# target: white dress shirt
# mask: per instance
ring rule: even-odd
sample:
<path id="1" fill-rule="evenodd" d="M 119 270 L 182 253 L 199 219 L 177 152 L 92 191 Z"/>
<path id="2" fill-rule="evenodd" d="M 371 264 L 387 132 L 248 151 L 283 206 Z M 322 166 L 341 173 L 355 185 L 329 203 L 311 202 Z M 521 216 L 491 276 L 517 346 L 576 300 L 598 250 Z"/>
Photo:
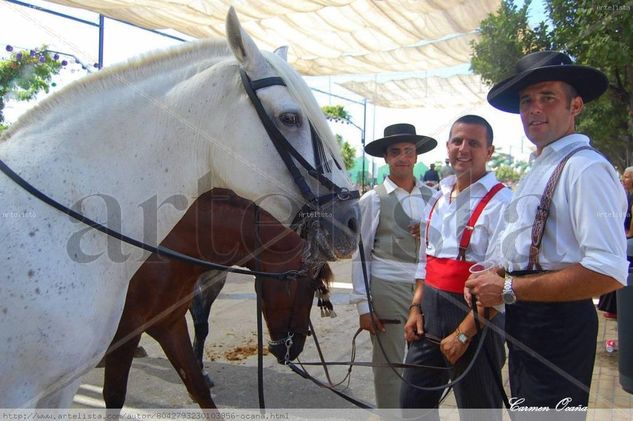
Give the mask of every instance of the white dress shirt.
<path id="1" fill-rule="evenodd" d="M 626 239 L 622 228 L 627 206 L 626 196 L 617 174 L 609 162 L 596 152 L 584 149 L 572 156 L 565 166 L 553 196 L 550 214 L 546 224 L 538 261 L 544 270 L 558 270 L 577 263 L 588 269 L 614 278 L 626 286 L 628 263 L 626 257 Z M 507 223 L 501 238 L 501 249 L 506 269 L 511 272 L 527 269 L 532 228 L 537 208 L 546 185 L 557 164 L 572 150 L 589 144 L 589 137 L 579 134 L 571 134 L 543 148 L 541 154 L 533 160 L 530 168 L 521 180 L 504 215 Z"/>
<path id="2" fill-rule="evenodd" d="M 425 211 L 425 225 L 433 204 L 437 201 L 433 213 L 429 230 L 429 244 L 424 248 L 425 238 L 421 237 L 423 247 L 420 247 L 419 261 L 415 275 L 415 279 L 426 279 L 426 255 L 430 255 L 435 257 L 456 259 L 458 255 L 460 242 L 464 228 L 476 206 L 487 193 L 499 182 L 493 172 L 488 173 L 459 193 L 453 201 L 450 200 L 451 193 L 456 183 L 456 175 L 445 178 L 440 182 L 441 190 L 429 203 Z M 499 237 L 504 227 L 503 213 L 512 196 L 512 192 L 506 187 L 497 192 L 486 206 L 476 222 L 470 242 L 465 254 L 466 261 L 473 262 L 481 262 L 487 260 L 500 260 Z"/>
<path id="3" fill-rule="evenodd" d="M 416 263 L 407 263 L 379 258 L 373 255 L 372 250 L 380 215 L 380 198 L 375 190 L 370 190 L 360 198 L 359 203 L 361 214 L 360 230 L 364 248 L 368 279 L 371 279 L 372 274 L 383 280 L 413 284 L 416 267 Z M 426 203 L 420 192 L 420 188 L 429 189 L 416 180 L 416 187 L 410 193 L 399 187 L 387 177 L 383 183 L 387 193 L 396 195 L 404 211 L 412 221 L 421 222 Z M 366 296 L 366 291 L 359 252 L 357 249 L 352 258 L 352 275 L 353 291 L 349 302 L 356 303 L 360 315 L 369 313 L 369 309 Z M 421 224 L 421 236 L 424 231 L 424 224 Z"/>

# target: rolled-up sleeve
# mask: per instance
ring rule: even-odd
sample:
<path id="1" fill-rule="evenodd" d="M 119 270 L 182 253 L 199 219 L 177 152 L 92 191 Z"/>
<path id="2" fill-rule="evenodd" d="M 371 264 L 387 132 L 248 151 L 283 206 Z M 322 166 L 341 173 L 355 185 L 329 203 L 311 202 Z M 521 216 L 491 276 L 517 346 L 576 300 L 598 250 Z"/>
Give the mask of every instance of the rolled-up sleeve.
<path id="1" fill-rule="evenodd" d="M 627 284 L 628 270 L 629 265 L 626 256 L 626 238 L 624 228 L 624 218 L 626 213 L 627 203 L 625 192 L 615 173 L 606 162 L 595 162 L 579 174 L 572 185 L 569 200 L 569 204 L 572 211 L 572 223 L 577 241 L 580 246 L 582 258 L 579 263 L 584 267 L 591 270 L 613 278 L 625 285 Z"/>

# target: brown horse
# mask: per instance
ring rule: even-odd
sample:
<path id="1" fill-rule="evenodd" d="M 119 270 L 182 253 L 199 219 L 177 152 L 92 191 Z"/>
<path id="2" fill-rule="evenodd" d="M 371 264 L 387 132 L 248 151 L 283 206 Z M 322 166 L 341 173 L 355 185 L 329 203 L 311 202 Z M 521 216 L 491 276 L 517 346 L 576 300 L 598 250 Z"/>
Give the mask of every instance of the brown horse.
<path id="1" fill-rule="evenodd" d="M 308 262 L 305 253 L 308 245 L 295 232 L 283 226 L 269 214 L 252 203 L 237 196 L 231 190 L 215 189 L 200 196 L 160 245 L 194 257 L 226 265 L 238 265 L 265 272 L 284 272 L 290 270 L 300 270 L 300 276 L 294 280 L 265 279 L 258 277 L 256 284 L 271 339 L 269 350 L 280 362 L 297 357 L 302 350 L 308 331 L 309 316 L 315 290 L 326 286 L 332 275 L 327 264 Z M 215 408 L 209 389 L 193 353 L 185 317 L 193 296 L 196 280 L 208 268 L 158 256 L 154 254 L 138 270 L 130 282 L 123 314 L 115 336 L 105 358 L 104 399 L 108 408 L 121 408 L 125 400 L 128 378 L 134 352 L 139 342 L 142 332 L 146 332 L 160 343 L 166 355 L 180 376 L 194 400 L 203 408 Z M 283 341 L 291 336 L 291 348 L 287 348 Z"/>

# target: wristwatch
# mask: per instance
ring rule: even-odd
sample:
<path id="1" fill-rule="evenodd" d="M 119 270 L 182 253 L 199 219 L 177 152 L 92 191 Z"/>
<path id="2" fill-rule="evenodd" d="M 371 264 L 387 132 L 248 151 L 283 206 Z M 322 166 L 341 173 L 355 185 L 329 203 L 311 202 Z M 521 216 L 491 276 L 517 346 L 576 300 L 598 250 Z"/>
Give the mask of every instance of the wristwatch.
<path id="1" fill-rule="evenodd" d="M 467 344 L 470 340 L 470 338 L 464 333 L 459 330 L 459 327 L 456 331 L 457 335 L 457 340 L 462 344 Z"/>
<path id="2" fill-rule="evenodd" d="M 509 304 L 513 304 L 517 301 L 515 293 L 512 287 L 513 283 L 513 279 L 512 276 L 506 275 L 503 287 L 502 293 L 502 297 L 504 304 L 508 305 Z"/>

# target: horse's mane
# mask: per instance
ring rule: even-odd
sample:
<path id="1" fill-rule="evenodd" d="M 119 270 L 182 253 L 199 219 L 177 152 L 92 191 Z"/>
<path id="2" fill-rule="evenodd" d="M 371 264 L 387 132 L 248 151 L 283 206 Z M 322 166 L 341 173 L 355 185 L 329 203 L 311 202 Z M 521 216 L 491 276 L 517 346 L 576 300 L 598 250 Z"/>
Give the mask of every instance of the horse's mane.
<path id="1" fill-rule="evenodd" d="M 316 276 L 316 282 L 320 283 L 321 289 L 324 293 L 328 293 L 335 276 L 331 269 L 331 268 L 326 261 L 320 268 Z"/>
<path id="2" fill-rule="evenodd" d="M 17 131 L 31 123 L 39 121 L 45 114 L 67 102 L 71 102 L 89 93 L 96 93 L 143 78 L 159 66 L 161 71 L 190 67 L 195 64 L 207 67 L 227 58 L 233 57 L 225 41 L 209 40 L 201 40 L 180 44 L 172 47 L 143 54 L 84 77 L 66 86 L 57 92 L 49 96 L 28 111 L 0 135 L 0 141 L 6 140 Z M 333 159 L 340 155 L 340 149 L 322 111 L 307 85 L 298 73 L 276 54 L 263 51 L 264 56 L 286 83 L 293 96 L 298 100 L 303 111 L 324 143 L 324 145 L 332 154 Z M 338 165 L 343 168 L 339 160 Z"/>
<path id="3" fill-rule="evenodd" d="M 262 52 L 269 63 L 279 74 L 286 84 L 293 96 L 298 100 L 303 112 L 312 124 L 316 132 L 323 141 L 325 148 L 330 150 L 331 154 L 331 158 L 337 160 L 339 168 L 344 168 L 344 166 L 337 157 L 341 156 L 340 149 L 335 137 L 328 124 L 323 112 L 317 102 L 308 86 L 298 73 L 281 58 L 276 54 L 264 51 Z"/>
<path id="4" fill-rule="evenodd" d="M 166 49 L 162 49 L 144 53 L 118 64 L 107 67 L 71 83 L 45 99 L 29 110 L 7 129 L 0 137 L 0 141 L 8 139 L 18 130 L 32 122 L 40 120 L 43 115 L 65 103 L 72 101 L 89 93 L 97 93 L 115 86 L 119 86 L 143 78 L 157 68 L 163 71 L 189 67 L 196 63 L 207 67 L 232 56 L 225 41 L 207 39 L 179 44 Z"/>

